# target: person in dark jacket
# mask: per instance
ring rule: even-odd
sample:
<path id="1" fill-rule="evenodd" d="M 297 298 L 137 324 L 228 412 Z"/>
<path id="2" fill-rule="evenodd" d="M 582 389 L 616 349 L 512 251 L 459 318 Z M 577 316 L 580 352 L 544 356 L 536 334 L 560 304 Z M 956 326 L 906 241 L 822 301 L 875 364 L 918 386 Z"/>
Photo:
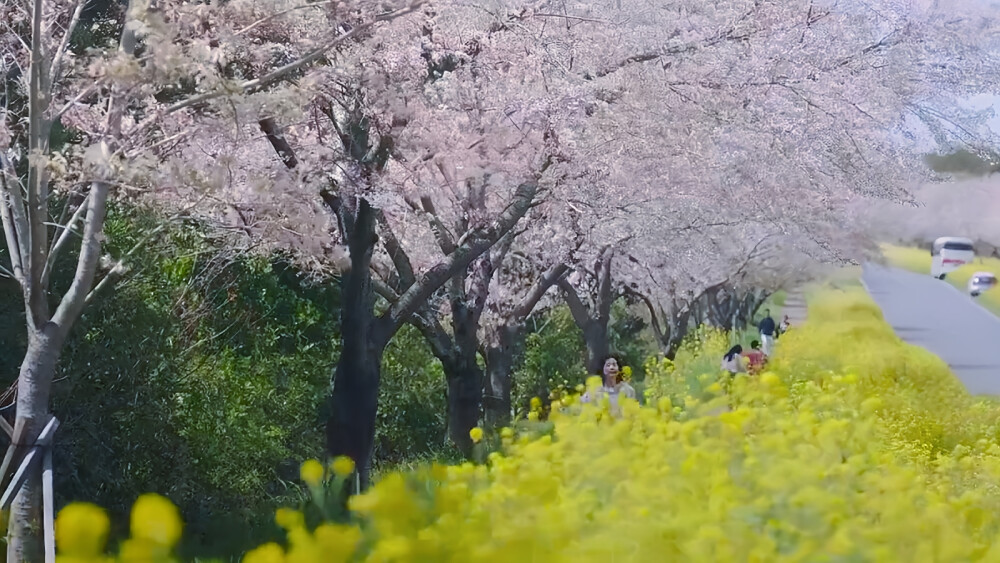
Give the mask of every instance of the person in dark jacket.
<path id="1" fill-rule="evenodd" d="M 764 317 L 760 322 L 758 326 L 761 338 L 762 346 L 762 350 L 766 356 L 770 356 L 772 353 L 774 341 L 776 334 L 776 324 L 773 318 L 771 317 L 769 308 L 764 311 Z"/>

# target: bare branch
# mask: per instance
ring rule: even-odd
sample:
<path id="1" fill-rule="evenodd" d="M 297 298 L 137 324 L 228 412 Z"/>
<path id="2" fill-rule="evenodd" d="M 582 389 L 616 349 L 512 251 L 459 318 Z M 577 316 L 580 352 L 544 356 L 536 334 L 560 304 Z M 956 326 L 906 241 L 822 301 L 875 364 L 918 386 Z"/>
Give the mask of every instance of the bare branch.
<path id="1" fill-rule="evenodd" d="M 12 191 L 8 183 L 6 174 L 0 169 L 0 219 L 4 228 L 5 238 L 12 265 L 12 275 L 19 283 L 24 291 L 26 280 L 22 259 L 23 253 L 22 242 L 18 232 L 26 232 L 26 225 L 19 227 L 18 221 L 13 211 L 21 204 L 15 202 L 11 191 L 19 192 L 21 187 L 15 185 Z"/>
<path id="2" fill-rule="evenodd" d="M 90 197 L 90 193 L 88 193 L 65 225 L 60 227 L 64 229 L 57 239 L 49 252 L 45 266 L 42 273 L 41 282 L 43 287 L 48 287 L 49 278 L 54 267 L 59 254 L 68 242 L 75 226 L 82 216 L 87 208 L 87 201 Z"/>
<path id="3" fill-rule="evenodd" d="M 498 240 L 513 228 L 528 210 L 538 190 L 537 183 L 524 183 L 518 187 L 511 202 L 489 229 L 472 233 L 467 239 L 459 244 L 455 251 L 420 277 L 382 317 L 383 321 L 389 323 L 391 327 L 398 327 L 404 322 L 429 298 L 432 293 L 485 252 Z"/>
<path id="4" fill-rule="evenodd" d="M 600 263 L 600 269 L 598 273 L 599 285 L 598 285 L 597 316 L 596 320 L 603 325 L 607 324 L 610 317 L 610 312 L 611 306 L 614 300 L 612 293 L 612 289 L 611 268 L 614 255 L 614 247 L 608 246 L 601 252 Z"/>
<path id="5" fill-rule="evenodd" d="M 293 150 L 273 118 L 269 117 L 260 120 L 258 123 L 261 130 L 265 135 L 284 165 L 291 170 L 296 167 L 298 163 L 297 159 Z"/>
<path id="6" fill-rule="evenodd" d="M 436 315 L 425 306 L 412 315 L 410 318 L 411 323 L 420 331 L 431 348 L 435 356 L 439 358 L 448 357 L 451 353 L 454 346 L 454 342 L 451 336 L 440 322 Z"/>
<path id="7" fill-rule="evenodd" d="M 548 290 L 562 279 L 569 270 L 568 264 L 560 263 L 549 268 L 536 282 L 513 310 L 508 318 L 508 324 L 523 322 Z"/>
<path id="8" fill-rule="evenodd" d="M 392 229 L 384 213 L 380 208 L 374 211 L 377 220 L 382 228 L 380 228 L 382 244 L 388 254 L 394 265 L 398 274 L 401 287 L 404 290 L 413 285 L 416 281 L 414 270 L 407 254 Z"/>
<path id="9" fill-rule="evenodd" d="M 373 276 L 372 281 L 373 288 L 377 294 L 384 298 L 387 302 L 392 303 L 398 300 L 399 294 L 387 283 Z"/>
<path id="10" fill-rule="evenodd" d="M 77 268 L 70 286 L 57 308 L 52 320 L 60 329 L 65 334 L 88 302 L 88 293 L 93 284 L 101 252 L 109 184 L 102 182 L 94 182 L 91 187 L 86 220 L 84 224 L 83 239 L 77 262 Z"/>
<path id="11" fill-rule="evenodd" d="M 588 326 L 592 321 L 586 306 L 583 303 L 576 289 L 565 279 L 561 278 L 556 282 L 562 291 L 568 306 L 576 324 L 582 328 Z"/>
<path id="12" fill-rule="evenodd" d="M 49 84 L 54 84 L 59 81 L 64 54 L 67 50 L 72 35 L 80 19 L 83 10 L 86 4 L 86 0 L 76 0 L 75 5 L 70 21 L 56 50 L 51 65 L 49 80 Z"/>
<path id="13" fill-rule="evenodd" d="M 438 244 L 444 254 L 449 254 L 455 250 L 455 246 L 454 237 L 442 220 L 435 209 L 432 198 L 426 194 L 420 197 L 422 209 L 427 213 L 429 222 L 433 233 Z"/>
<path id="14" fill-rule="evenodd" d="M 302 5 L 286 9 L 259 19 L 253 23 L 235 32 L 234 35 L 238 36 L 248 32 L 269 21 L 295 11 L 311 8 L 322 7 L 333 3 L 333 0 L 325 0 L 325 1 L 309 3 Z"/>
<path id="15" fill-rule="evenodd" d="M 653 327 L 654 333 L 658 341 L 663 342 L 665 338 L 664 332 L 660 323 L 656 308 L 650 298 L 643 293 L 635 289 L 626 286 L 625 291 L 639 299 L 644 303 L 650 315 L 652 328 Z"/>

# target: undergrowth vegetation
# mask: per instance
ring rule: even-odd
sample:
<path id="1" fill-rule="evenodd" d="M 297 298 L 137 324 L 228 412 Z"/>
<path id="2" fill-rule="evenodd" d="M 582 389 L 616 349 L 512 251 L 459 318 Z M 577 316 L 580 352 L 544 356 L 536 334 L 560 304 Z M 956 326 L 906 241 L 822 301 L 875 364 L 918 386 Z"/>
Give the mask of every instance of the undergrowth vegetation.
<path id="1" fill-rule="evenodd" d="M 724 335 L 702 330 L 672 361 L 655 359 L 646 365 L 646 406 L 627 401 L 622 420 L 610 417 L 606 406 L 578 406 L 571 395 L 559 401 L 547 421 L 500 432 L 500 447 L 478 464 L 430 464 L 413 471 L 387 475 L 366 494 L 349 499 L 350 514 L 325 511 L 330 491 L 339 490 L 351 463 L 337 459 L 329 469 L 311 460 L 302 466 L 303 479 L 310 483 L 316 505 L 280 510 L 275 520 L 287 531 L 284 543 L 266 543 L 243 558 L 249 562 L 310 561 L 641 561 L 664 560 L 725 561 L 992 561 L 1000 558 L 1000 445 L 1000 406 L 969 396 L 943 363 L 929 353 L 900 342 L 862 291 L 829 291 L 813 300 L 808 323 L 782 336 L 775 359 L 759 377 L 730 377 L 717 372 L 717 361 L 728 341 Z M 94 562 L 104 554 L 102 542 L 70 516 L 81 507 L 71 505 L 59 516 L 60 552 Z M 174 530 L 173 516 L 166 509 L 146 517 L 166 519 L 162 527 Z"/>

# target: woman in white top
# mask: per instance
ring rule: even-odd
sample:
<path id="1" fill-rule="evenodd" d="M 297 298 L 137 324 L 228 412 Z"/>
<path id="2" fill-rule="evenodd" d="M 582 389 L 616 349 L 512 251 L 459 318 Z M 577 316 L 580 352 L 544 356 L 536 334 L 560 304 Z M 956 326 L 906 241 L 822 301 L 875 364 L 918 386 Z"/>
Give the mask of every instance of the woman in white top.
<path id="1" fill-rule="evenodd" d="M 581 403 L 590 403 L 599 404 L 605 395 L 609 398 L 612 413 L 616 416 L 621 416 L 621 411 L 618 402 L 619 395 L 635 400 L 636 396 L 634 389 L 627 383 L 623 381 L 619 381 L 619 364 L 617 359 L 613 356 L 608 356 L 605 360 L 603 366 L 603 385 L 592 395 L 590 390 L 586 391 L 581 398 Z"/>
<path id="2" fill-rule="evenodd" d="M 745 371 L 742 360 L 742 346 L 737 344 L 730 349 L 724 356 L 721 363 L 721 369 L 729 372 L 734 375 Z"/>

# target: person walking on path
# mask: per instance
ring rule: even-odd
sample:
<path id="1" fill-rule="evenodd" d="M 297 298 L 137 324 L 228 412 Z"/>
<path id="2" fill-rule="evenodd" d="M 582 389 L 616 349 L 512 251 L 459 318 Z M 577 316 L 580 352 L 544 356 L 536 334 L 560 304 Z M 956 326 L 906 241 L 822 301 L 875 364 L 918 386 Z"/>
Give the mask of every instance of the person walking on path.
<path id="1" fill-rule="evenodd" d="M 776 330 L 776 323 L 770 314 L 770 310 L 766 308 L 764 317 L 760 322 L 758 326 L 763 346 L 763 353 L 769 357 L 772 353 Z"/>
<path id="2" fill-rule="evenodd" d="M 786 313 L 783 318 L 783 319 L 779 325 L 778 330 L 779 334 L 785 334 L 791 326 L 790 323 L 789 317 Z"/>

